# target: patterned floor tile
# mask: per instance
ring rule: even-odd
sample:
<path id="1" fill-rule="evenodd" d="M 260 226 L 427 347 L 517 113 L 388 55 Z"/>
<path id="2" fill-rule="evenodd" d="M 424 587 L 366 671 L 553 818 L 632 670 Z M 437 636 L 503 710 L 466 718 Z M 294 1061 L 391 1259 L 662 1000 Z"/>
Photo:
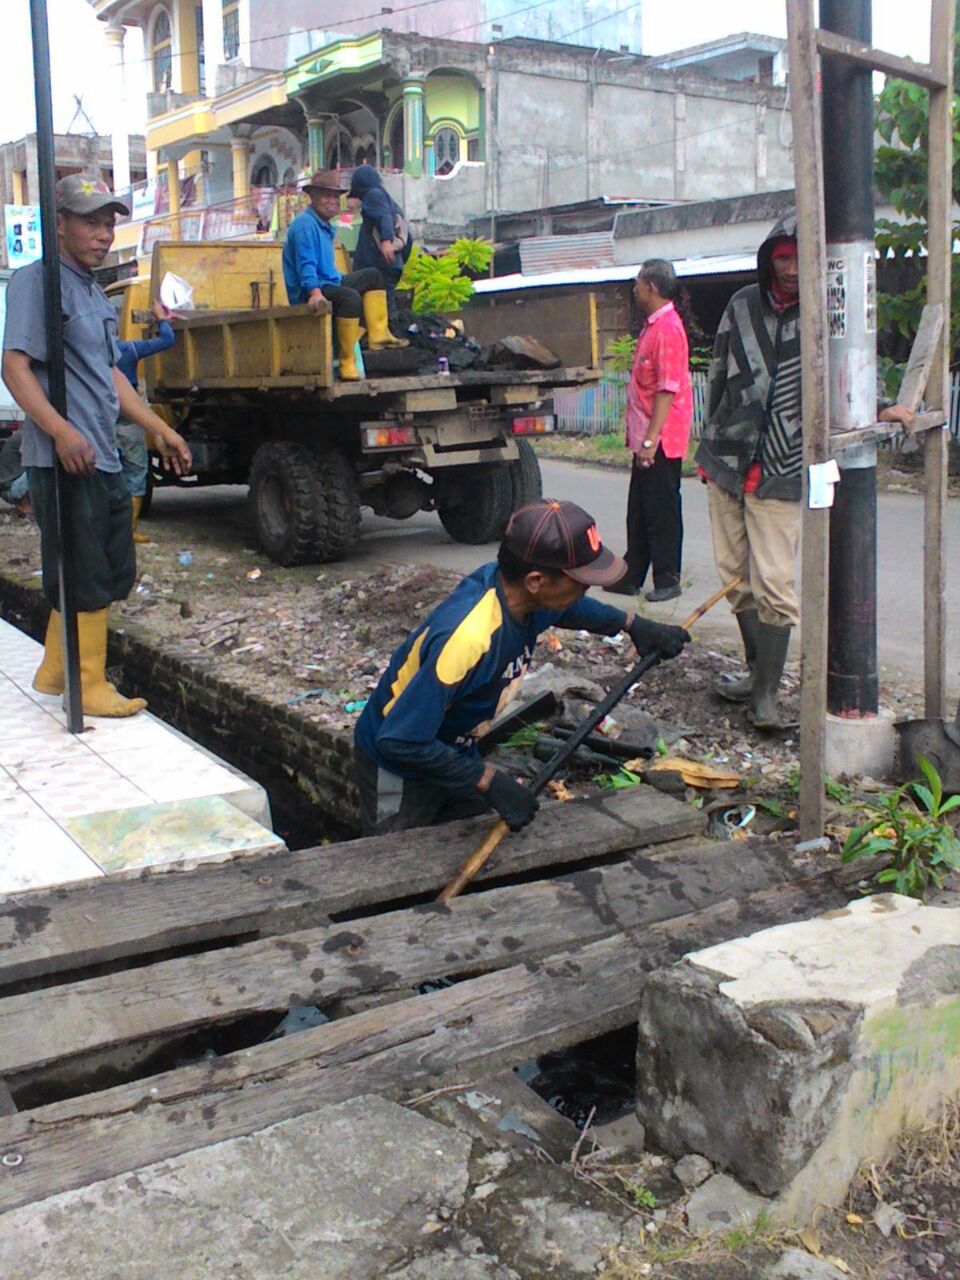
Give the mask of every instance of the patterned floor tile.
<path id="1" fill-rule="evenodd" d="M 284 848 L 283 842 L 274 834 L 216 796 L 117 812 L 90 815 L 65 821 L 63 826 L 76 842 L 103 870 L 112 873 L 172 862 L 189 865 L 203 861 Z"/>

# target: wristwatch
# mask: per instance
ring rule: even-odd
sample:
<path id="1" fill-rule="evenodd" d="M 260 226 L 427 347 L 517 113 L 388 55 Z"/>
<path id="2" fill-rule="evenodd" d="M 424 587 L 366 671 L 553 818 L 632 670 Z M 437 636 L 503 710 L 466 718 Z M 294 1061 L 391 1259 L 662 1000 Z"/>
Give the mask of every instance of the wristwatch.
<path id="1" fill-rule="evenodd" d="M 656 442 L 648 439 L 643 441 L 643 448 L 653 448 L 656 446 Z"/>

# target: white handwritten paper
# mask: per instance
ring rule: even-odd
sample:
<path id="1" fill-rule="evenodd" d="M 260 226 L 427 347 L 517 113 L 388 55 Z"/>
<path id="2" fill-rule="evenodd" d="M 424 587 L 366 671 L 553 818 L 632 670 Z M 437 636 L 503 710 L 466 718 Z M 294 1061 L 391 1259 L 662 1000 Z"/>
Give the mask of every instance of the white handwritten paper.
<path id="1" fill-rule="evenodd" d="M 823 509 L 832 507 L 834 500 L 834 486 L 840 481 L 840 473 L 835 458 L 824 463 L 811 465 L 808 469 L 808 505 L 810 509 Z"/>

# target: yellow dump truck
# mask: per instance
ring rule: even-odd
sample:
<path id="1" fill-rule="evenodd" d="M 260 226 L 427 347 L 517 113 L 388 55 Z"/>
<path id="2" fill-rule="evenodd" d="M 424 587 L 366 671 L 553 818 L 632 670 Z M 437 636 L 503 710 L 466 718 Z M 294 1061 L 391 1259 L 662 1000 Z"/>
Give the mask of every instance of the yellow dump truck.
<path id="1" fill-rule="evenodd" d="M 558 355 L 563 368 L 473 371 L 368 378 L 359 382 L 339 382 L 335 377 L 331 316 L 286 304 L 279 245 L 223 243 L 165 244 L 155 246 L 148 298 L 140 281 L 128 283 L 138 294 L 125 299 L 122 285 L 113 286 L 123 332 L 143 315 L 134 304 L 152 300 L 168 271 L 192 285 L 194 307 L 175 321 L 176 346 L 144 363 L 144 381 L 149 400 L 189 441 L 195 464 L 189 484 L 248 484 L 254 524 L 263 550 L 283 565 L 343 559 L 359 536 L 361 507 L 398 520 L 435 508 L 447 532 L 460 543 L 482 543 L 498 538 L 512 509 L 541 495 L 538 459 L 525 436 L 553 429 L 550 398 L 555 387 L 584 384 L 599 377 L 594 298 L 588 295 L 558 304 L 471 305 L 462 315 L 468 332 L 484 345 L 509 335 L 533 335 Z M 156 468 L 154 483 L 183 483 Z"/>

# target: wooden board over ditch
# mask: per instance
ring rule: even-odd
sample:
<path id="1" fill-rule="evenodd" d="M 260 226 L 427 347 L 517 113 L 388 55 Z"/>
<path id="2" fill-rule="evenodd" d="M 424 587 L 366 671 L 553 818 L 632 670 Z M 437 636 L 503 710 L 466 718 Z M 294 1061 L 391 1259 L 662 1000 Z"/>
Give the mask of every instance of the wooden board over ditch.
<path id="1" fill-rule="evenodd" d="M 764 839 L 721 844 L 702 839 L 703 817 L 695 810 L 645 787 L 585 803 L 548 806 L 532 831 L 506 839 L 475 890 L 446 906 L 433 899 L 490 820 L 141 878 L 88 883 L 0 900 L 0 1073 L 19 1111 L 0 1119 L 0 1211 L 262 1127 L 328 1102 L 375 1090 L 399 1099 L 449 1081 L 503 1068 L 633 1022 L 644 974 L 691 949 L 839 905 L 849 894 L 841 878 L 802 870 L 785 846 Z M 291 1006 L 318 1005 L 332 1021 L 283 1039 L 263 1039 Z M 222 1056 L 176 1068 L 177 1057 L 215 1043 Z M 419 996 L 417 986 L 440 978 L 454 985 Z"/>

